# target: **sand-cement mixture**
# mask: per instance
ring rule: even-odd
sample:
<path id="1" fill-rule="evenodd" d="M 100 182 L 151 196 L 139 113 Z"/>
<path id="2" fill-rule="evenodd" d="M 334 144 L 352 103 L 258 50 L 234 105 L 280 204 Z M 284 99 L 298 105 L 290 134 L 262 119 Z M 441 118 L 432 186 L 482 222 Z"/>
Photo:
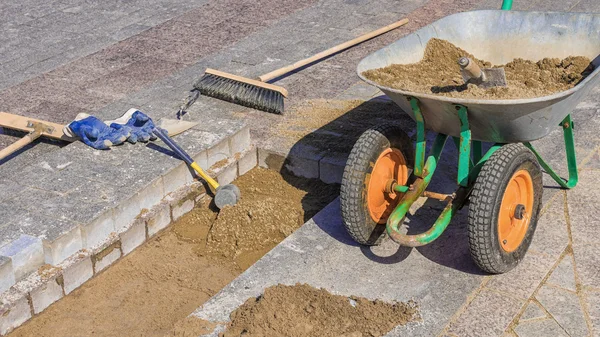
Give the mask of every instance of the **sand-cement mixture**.
<path id="1" fill-rule="evenodd" d="M 309 180 L 288 176 L 283 177 L 278 172 L 256 168 L 233 182 L 241 188 L 242 198 L 237 206 L 225 208 L 219 213 L 210 208 L 208 201 L 186 214 L 165 231 L 142 246 L 11 333 L 10 337 L 101 336 L 186 336 L 192 333 L 210 330 L 210 326 L 207 322 L 185 319 L 193 311 L 243 271 L 337 196 L 339 187 L 335 185 L 326 185 L 316 180 Z"/>
<path id="2" fill-rule="evenodd" d="M 318 289 L 305 284 L 297 284 L 293 286 L 277 285 L 266 289 L 260 297 L 249 299 L 231 314 L 231 321 L 220 337 L 260 337 L 267 336 L 280 337 L 340 336 L 353 337 L 374 337 L 383 336 L 397 326 L 412 321 L 420 319 L 415 302 L 401 303 L 388 303 L 377 300 L 373 301 L 362 297 L 349 297 L 332 294 L 323 289 Z"/>
<path id="3" fill-rule="evenodd" d="M 447 41 L 433 38 L 427 44 L 424 56 L 420 62 L 412 64 L 395 64 L 382 68 L 370 70 L 363 73 L 365 77 L 387 87 L 420 93 L 435 94 L 452 97 L 463 98 L 494 99 L 508 99 L 542 97 L 572 88 L 593 71 L 590 59 L 582 56 L 570 56 L 561 60 L 557 58 L 545 58 L 536 62 L 518 58 L 504 65 L 497 65 L 493 67 L 504 67 L 508 86 L 484 89 L 472 84 L 465 85 L 457 61 L 460 57 L 468 57 L 475 61 L 480 67 L 491 68 L 491 63 L 476 58 L 471 54 L 455 46 Z"/>

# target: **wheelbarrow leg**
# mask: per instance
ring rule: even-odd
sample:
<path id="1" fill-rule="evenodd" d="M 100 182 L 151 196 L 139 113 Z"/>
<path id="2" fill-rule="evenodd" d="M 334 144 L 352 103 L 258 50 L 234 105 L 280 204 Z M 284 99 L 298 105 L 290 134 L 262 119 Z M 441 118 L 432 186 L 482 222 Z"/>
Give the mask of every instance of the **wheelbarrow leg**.
<path id="1" fill-rule="evenodd" d="M 578 172 L 573 131 L 574 125 L 569 114 L 561 123 L 560 125 L 563 129 L 563 135 L 565 146 L 569 176 L 568 180 L 566 181 L 562 178 L 544 161 L 540 155 L 529 142 L 523 144 L 530 149 L 534 154 L 542 167 L 560 186 L 566 189 L 570 189 L 576 186 L 578 182 Z"/>

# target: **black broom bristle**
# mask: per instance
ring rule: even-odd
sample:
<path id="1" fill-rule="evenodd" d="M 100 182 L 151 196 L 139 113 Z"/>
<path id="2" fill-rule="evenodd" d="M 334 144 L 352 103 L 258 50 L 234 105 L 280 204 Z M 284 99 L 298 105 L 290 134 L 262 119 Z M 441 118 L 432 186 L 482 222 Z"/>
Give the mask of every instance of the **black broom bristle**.
<path id="1" fill-rule="evenodd" d="M 278 91 L 223 77 L 213 74 L 206 73 L 193 85 L 201 94 L 244 106 L 276 114 L 282 114 L 284 109 L 284 97 L 282 93 Z"/>

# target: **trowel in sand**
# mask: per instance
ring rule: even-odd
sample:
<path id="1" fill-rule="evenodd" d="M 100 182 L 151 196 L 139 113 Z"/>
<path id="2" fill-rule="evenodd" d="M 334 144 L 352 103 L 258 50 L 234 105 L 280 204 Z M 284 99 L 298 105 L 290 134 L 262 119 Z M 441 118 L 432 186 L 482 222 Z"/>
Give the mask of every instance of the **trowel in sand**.
<path id="1" fill-rule="evenodd" d="M 507 86 L 506 77 L 504 68 L 481 68 L 473 61 L 467 57 L 462 57 L 457 61 L 461 69 L 461 74 L 466 84 L 470 83 L 482 88 L 488 88 L 500 86 Z"/>

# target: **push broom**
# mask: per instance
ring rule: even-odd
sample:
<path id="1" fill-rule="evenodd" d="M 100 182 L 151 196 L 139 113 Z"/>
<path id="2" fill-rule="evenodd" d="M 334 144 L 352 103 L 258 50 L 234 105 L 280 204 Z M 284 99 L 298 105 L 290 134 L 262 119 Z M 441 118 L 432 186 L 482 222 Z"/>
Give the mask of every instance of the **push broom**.
<path id="1" fill-rule="evenodd" d="M 193 85 L 201 94 L 223 100 L 233 103 L 272 113 L 281 114 L 284 109 L 284 99 L 288 94 L 287 90 L 283 87 L 267 83 L 265 83 L 305 66 L 320 60 L 401 26 L 407 23 L 409 19 L 404 19 L 366 34 L 331 48 L 295 63 L 260 76 L 257 80 L 242 77 L 212 69 L 206 69 L 204 75 Z"/>

